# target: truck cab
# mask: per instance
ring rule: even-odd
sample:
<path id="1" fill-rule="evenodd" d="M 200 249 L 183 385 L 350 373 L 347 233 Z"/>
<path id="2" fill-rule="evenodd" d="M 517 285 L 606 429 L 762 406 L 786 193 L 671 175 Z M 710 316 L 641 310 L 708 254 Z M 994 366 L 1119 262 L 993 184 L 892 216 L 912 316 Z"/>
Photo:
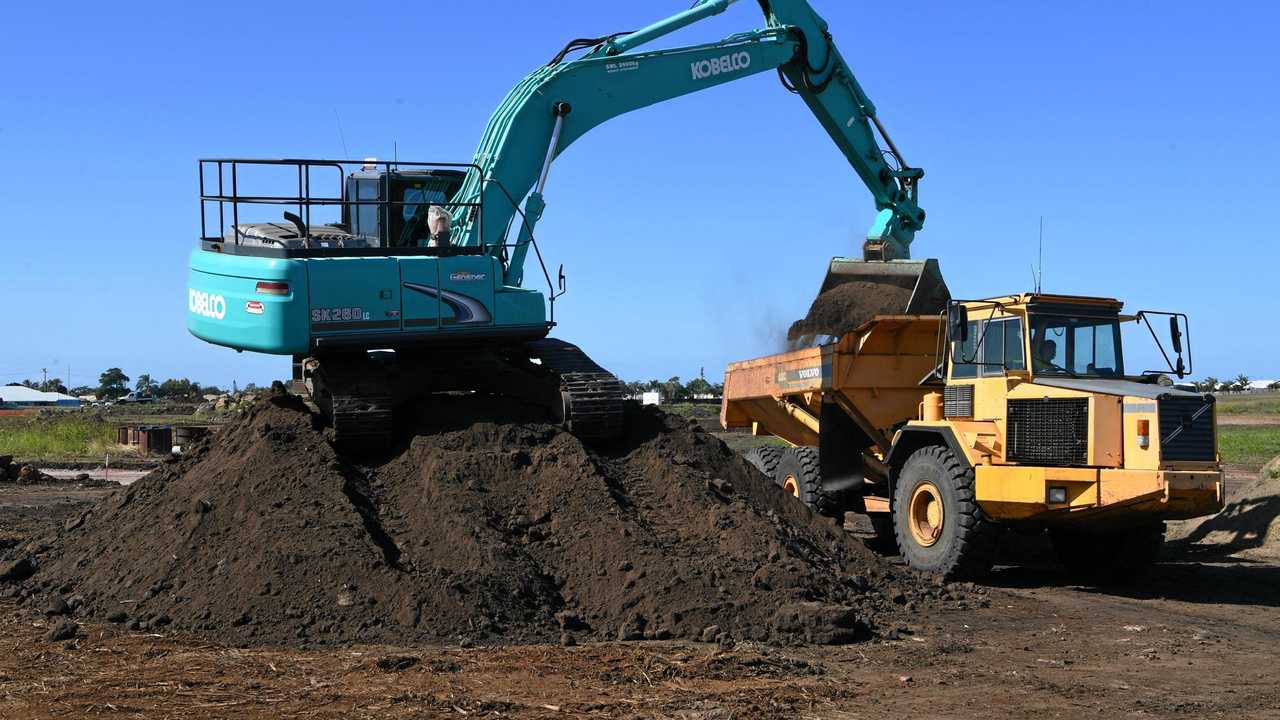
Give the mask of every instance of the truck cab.
<path id="1" fill-rule="evenodd" d="M 1122 304 L 1114 299 L 1038 294 L 955 303 L 948 309 L 946 379 L 942 391 L 925 394 L 920 419 L 907 427 L 946 427 L 963 457 L 974 469 L 976 498 L 988 512 L 1007 520 L 1034 520 L 1050 527 L 1067 525 L 1122 526 L 1143 518 L 1153 522 L 1199 516 L 1222 508 L 1222 476 L 1217 453 L 1214 397 L 1175 388 L 1168 374 L 1185 374 L 1186 316 L 1164 313 L 1121 314 Z M 1146 327 L 1169 365 L 1164 372 L 1126 368 L 1121 326 L 1129 323 Z"/>

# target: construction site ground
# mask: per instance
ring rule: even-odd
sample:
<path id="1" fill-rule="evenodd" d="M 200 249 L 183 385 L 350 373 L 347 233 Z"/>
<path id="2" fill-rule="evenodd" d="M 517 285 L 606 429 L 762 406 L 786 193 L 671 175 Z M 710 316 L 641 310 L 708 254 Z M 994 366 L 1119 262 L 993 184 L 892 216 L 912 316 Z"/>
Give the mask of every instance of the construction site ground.
<path id="1" fill-rule="evenodd" d="M 1280 717 L 1280 688 L 1273 663 L 1280 650 L 1280 558 L 1263 548 L 1239 549 L 1213 544 L 1177 544 L 1151 578 L 1122 589 L 1073 586 L 1053 562 L 1047 545 L 1023 542 L 988 582 L 989 607 L 944 608 L 906 623 L 894 637 L 838 647 L 769 647 L 744 642 L 732 647 L 687 641 L 585 642 L 576 646 L 345 646 L 308 649 L 273 647 L 237 648 L 174 632 L 128 632 L 115 624 L 85 622 L 75 640 L 50 643 L 45 637 L 52 623 L 8 600 L 0 600 L 0 718 L 86 717 L 251 718 L 318 717 L 873 718 L 907 714 L 935 718 L 1003 717 L 1018 718 Z M 0 527 L 6 535 L 27 535 L 66 522 L 108 491 L 64 485 L 34 486 L 0 486 Z M 1258 468 L 1233 468 L 1233 487 L 1257 477 Z"/>

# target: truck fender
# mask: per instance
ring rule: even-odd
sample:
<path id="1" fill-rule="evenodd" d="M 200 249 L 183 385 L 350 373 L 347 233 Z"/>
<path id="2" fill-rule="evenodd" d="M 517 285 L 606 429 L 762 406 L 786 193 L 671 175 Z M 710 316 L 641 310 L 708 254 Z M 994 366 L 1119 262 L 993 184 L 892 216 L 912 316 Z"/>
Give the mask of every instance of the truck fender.
<path id="1" fill-rule="evenodd" d="M 885 459 L 886 464 L 890 469 L 890 479 L 889 496 L 892 497 L 898 475 L 910 455 L 920 448 L 932 445 L 946 445 L 960 462 L 969 465 L 968 457 L 951 428 L 946 426 L 907 426 L 900 431 L 895 439 L 891 448 Z"/>

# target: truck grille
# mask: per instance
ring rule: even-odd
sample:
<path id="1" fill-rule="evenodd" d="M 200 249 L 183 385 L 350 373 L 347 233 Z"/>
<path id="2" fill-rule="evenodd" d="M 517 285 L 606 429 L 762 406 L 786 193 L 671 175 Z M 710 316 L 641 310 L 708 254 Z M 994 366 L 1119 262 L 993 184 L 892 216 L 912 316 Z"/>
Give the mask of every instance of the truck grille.
<path id="1" fill-rule="evenodd" d="M 1211 395 L 1206 398 L 1164 395 L 1158 398 L 1158 414 L 1161 456 L 1163 461 L 1211 461 L 1215 459 L 1214 399 Z"/>
<path id="2" fill-rule="evenodd" d="M 973 416 L 974 394 L 974 386 L 967 384 L 962 385 L 947 385 L 944 389 L 944 415 L 949 418 L 954 417 L 966 418 Z"/>
<path id="3" fill-rule="evenodd" d="M 1014 399 L 1008 401 L 1007 458 L 1016 462 L 1065 466 L 1086 464 L 1088 444 L 1088 398 L 1044 398 L 1040 399 Z"/>

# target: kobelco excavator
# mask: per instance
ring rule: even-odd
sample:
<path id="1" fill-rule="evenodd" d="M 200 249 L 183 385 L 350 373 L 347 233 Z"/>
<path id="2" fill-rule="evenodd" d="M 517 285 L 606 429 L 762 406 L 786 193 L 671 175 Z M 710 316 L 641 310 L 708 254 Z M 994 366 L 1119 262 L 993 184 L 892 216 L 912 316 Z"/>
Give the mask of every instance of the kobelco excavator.
<path id="1" fill-rule="evenodd" d="M 368 161 L 208 159 L 199 161 L 202 226 L 200 245 L 190 256 L 187 327 L 198 338 L 235 349 L 295 356 L 295 374 L 331 423 L 339 444 L 353 450 L 385 449 L 393 435 L 392 411 L 407 401 L 443 391 L 488 392 L 543 406 L 552 418 L 587 440 L 608 440 L 621 430 L 624 385 L 573 345 L 547 336 L 555 324 L 554 301 L 565 288 L 563 269 L 555 282 L 547 271 L 534 238 L 552 163 L 575 139 L 616 115 L 774 69 L 785 87 L 802 98 L 873 196 L 877 212 L 859 259 L 834 258 L 822 291 L 852 280 L 872 283 L 904 313 L 940 313 L 949 298 L 935 261 L 910 261 L 910 244 L 926 218 L 916 199 L 922 170 L 908 165 L 879 120 L 874 106 L 835 46 L 826 23 L 804 0 L 759 0 L 767 26 L 706 44 L 647 51 L 638 48 L 726 9 L 736 0 L 706 0 L 638 31 L 574 40 L 515 87 L 492 115 L 472 162 L 463 164 Z M 523 287 L 529 250 L 539 262 L 548 293 Z M 247 210 L 283 205 L 283 221 L 242 222 Z M 270 195 L 258 188 L 287 181 L 291 193 Z"/>

